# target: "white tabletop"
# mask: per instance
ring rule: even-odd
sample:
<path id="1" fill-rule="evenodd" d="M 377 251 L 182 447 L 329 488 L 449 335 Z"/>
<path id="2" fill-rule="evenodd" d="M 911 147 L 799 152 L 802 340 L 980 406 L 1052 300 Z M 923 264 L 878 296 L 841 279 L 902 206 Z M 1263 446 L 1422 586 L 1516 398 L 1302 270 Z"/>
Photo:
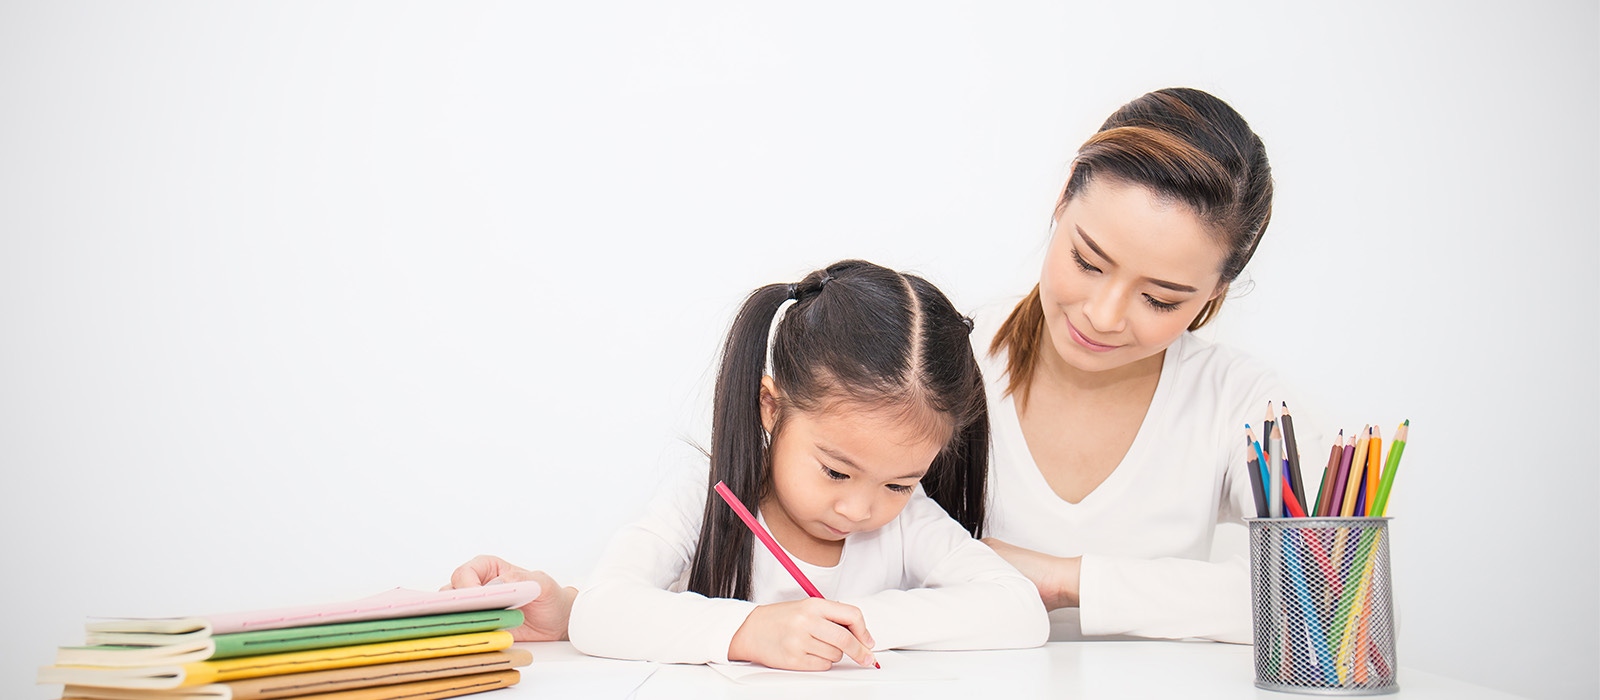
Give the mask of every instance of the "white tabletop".
<path id="1" fill-rule="evenodd" d="M 1252 647 L 1208 642 L 1057 642 L 1026 650 L 946 652 L 897 652 L 922 667 L 935 669 L 944 680 L 884 682 L 835 681 L 816 674 L 796 674 L 793 682 L 746 684 L 735 682 L 707 666 L 649 664 L 585 657 L 565 642 L 518 644 L 534 653 L 534 662 L 524 670 L 520 685 L 493 693 L 495 699 L 584 697 L 589 698 L 790 698 L 809 700 L 850 700 L 856 698 L 915 697 L 919 700 L 982 698 L 1196 698 L 1290 698 L 1311 696 L 1264 691 L 1253 686 Z M 1402 666 L 1398 675 L 1400 692 L 1376 697 L 1402 699 L 1502 699 L 1514 696 Z"/>

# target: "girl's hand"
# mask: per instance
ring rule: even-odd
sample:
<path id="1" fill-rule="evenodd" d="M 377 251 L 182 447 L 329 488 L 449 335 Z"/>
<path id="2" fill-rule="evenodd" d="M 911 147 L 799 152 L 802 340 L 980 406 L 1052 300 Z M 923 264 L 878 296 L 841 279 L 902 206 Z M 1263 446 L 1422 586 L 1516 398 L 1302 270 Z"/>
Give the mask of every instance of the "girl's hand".
<path id="1" fill-rule="evenodd" d="M 847 655 L 862 667 L 875 667 L 877 663 L 871 649 L 873 642 L 859 609 L 850 605 L 818 598 L 758 606 L 745 620 L 731 641 L 728 656 L 730 660 L 749 661 L 780 669 L 814 671 L 826 670 Z"/>
<path id="2" fill-rule="evenodd" d="M 516 641 L 558 641 L 567 639 L 569 618 L 577 590 L 570 587 L 562 588 L 545 572 L 525 570 L 494 556 L 480 555 L 459 567 L 452 573 L 450 583 L 441 589 L 460 589 L 492 584 L 532 581 L 539 583 L 541 589 L 538 597 L 520 609 L 525 618 L 522 625 L 510 631 Z"/>
<path id="3" fill-rule="evenodd" d="M 1081 557 L 1058 557 L 1022 548 L 992 537 L 981 540 L 1036 585 L 1047 610 L 1078 606 L 1081 563 Z"/>

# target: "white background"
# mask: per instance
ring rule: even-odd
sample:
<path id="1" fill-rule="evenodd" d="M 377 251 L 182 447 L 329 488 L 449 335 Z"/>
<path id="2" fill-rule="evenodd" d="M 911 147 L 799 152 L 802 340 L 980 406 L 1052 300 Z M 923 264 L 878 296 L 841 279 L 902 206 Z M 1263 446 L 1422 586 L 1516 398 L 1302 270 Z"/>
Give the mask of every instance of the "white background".
<path id="1" fill-rule="evenodd" d="M 1181 84 L 1210 90 L 1240 109 L 1269 145 L 1279 192 L 1271 231 L 1212 335 L 1267 359 L 1310 396 L 1328 431 L 1414 422 L 1392 508 L 1402 664 L 1540 698 L 1596 695 L 1600 645 L 1597 450 L 1600 326 L 1600 23 L 1594 2 L 1297 4 L 1169 1 L 1134 3 L 144 3 L 10 2 L 0 5 L 0 552 L 5 597 L 0 696 L 51 698 L 31 677 L 91 614 L 193 613 L 345 599 L 397 586 L 436 587 L 467 557 L 489 551 L 579 582 L 609 533 L 642 505 L 672 441 L 703 433 L 715 351 L 744 292 L 849 256 L 924 273 L 966 308 L 1025 291 L 1035 278 L 1054 198 L 1074 149 L 1116 107 L 1150 89 Z"/>

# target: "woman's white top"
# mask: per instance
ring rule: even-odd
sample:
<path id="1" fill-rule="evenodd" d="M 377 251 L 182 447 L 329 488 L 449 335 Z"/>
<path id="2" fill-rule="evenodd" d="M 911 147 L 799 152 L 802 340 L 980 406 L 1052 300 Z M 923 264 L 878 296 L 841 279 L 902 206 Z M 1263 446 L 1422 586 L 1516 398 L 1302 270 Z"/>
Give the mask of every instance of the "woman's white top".
<path id="1" fill-rule="evenodd" d="M 858 606 L 877 648 L 954 649 L 1018 648 L 1041 645 L 1048 636 L 1048 620 L 1035 586 L 947 515 L 919 486 L 900 515 L 881 529 L 847 536 L 838 565 L 818 567 L 790 557 L 826 598 Z M 576 597 L 568 631 L 574 647 L 590 655 L 671 663 L 727 662 L 728 644 L 756 605 L 807 598 L 807 594 L 757 539 L 752 538 L 752 600 L 714 599 L 686 591 L 690 561 L 696 547 L 709 490 L 706 458 L 699 456 L 697 463 L 669 480 L 641 519 L 623 528 L 607 546 L 587 588 Z"/>
<path id="2" fill-rule="evenodd" d="M 1052 640 L 1123 635 L 1156 638 L 1202 638 L 1247 644 L 1253 638 L 1247 556 L 1242 552 L 1221 563 L 1209 561 L 1218 523 L 1239 522 L 1256 514 L 1247 464 L 1245 424 L 1252 423 L 1259 438 L 1267 401 L 1296 403 L 1270 371 L 1254 359 L 1186 332 L 1167 349 L 1150 407 L 1127 453 L 1106 480 L 1076 504 L 1058 497 L 1044 479 L 1024 439 L 1013 399 L 1006 392 L 1005 353 L 988 356 L 988 347 L 1008 308 L 981 320 L 972 338 L 987 382 L 993 439 L 986 534 L 1019 546 L 1057 556 L 1081 556 L 1080 606 L 1051 612 Z M 1317 435 L 1296 423 L 1301 454 L 1310 455 Z"/>

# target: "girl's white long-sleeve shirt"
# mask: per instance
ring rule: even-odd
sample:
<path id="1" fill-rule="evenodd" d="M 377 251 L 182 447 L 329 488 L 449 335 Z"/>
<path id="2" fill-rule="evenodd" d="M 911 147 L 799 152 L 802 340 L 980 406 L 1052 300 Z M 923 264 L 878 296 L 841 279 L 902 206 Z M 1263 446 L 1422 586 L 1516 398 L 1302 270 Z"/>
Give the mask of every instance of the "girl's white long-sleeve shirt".
<path id="1" fill-rule="evenodd" d="M 988 498 L 988 534 L 1021 547 L 1061 557 L 1082 556 L 1078 607 L 1051 611 L 1052 639 L 1127 635 L 1154 638 L 1202 638 L 1247 644 L 1253 637 L 1247 558 L 1241 553 L 1224 562 L 1209 561 L 1217 524 L 1255 516 L 1244 427 L 1253 422 L 1259 438 L 1267 401 L 1296 403 L 1277 378 L 1260 362 L 1224 346 L 1215 345 L 1186 332 L 1167 349 L 1153 400 L 1127 453 L 1109 476 L 1077 504 L 1062 500 L 1047 484 L 1025 442 L 1013 397 L 1006 395 L 1005 352 L 987 357 L 988 344 L 1009 307 L 981 319 L 974 340 L 988 386 L 993 442 Z M 1307 458 L 1326 448 L 1317 432 L 1296 421 L 1300 452 Z"/>
<path id="2" fill-rule="evenodd" d="M 824 568 L 790 557 L 825 597 L 859 607 L 877 648 L 978 649 L 1030 647 L 1044 643 L 1048 635 L 1048 619 L 1035 586 L 947 515 L 919 486 L 899 516 L 876 531 L 848 535 L 838 564 Z M 757 605 L 804 599 L 808 596 L 760 542 L 752 539 L 752 600 L 714 599 L 686 591 L 690 561 L 697 545 L 704 507 L 710 494 L 704 457 L 668 481 L 641 519 L 621 529 L 605 550 L 587 588 L 579 593 L 572 610 L 568 632 L 574 647 L 589 655 L 672 663 L 725 662 L 733 636 Z"/>

